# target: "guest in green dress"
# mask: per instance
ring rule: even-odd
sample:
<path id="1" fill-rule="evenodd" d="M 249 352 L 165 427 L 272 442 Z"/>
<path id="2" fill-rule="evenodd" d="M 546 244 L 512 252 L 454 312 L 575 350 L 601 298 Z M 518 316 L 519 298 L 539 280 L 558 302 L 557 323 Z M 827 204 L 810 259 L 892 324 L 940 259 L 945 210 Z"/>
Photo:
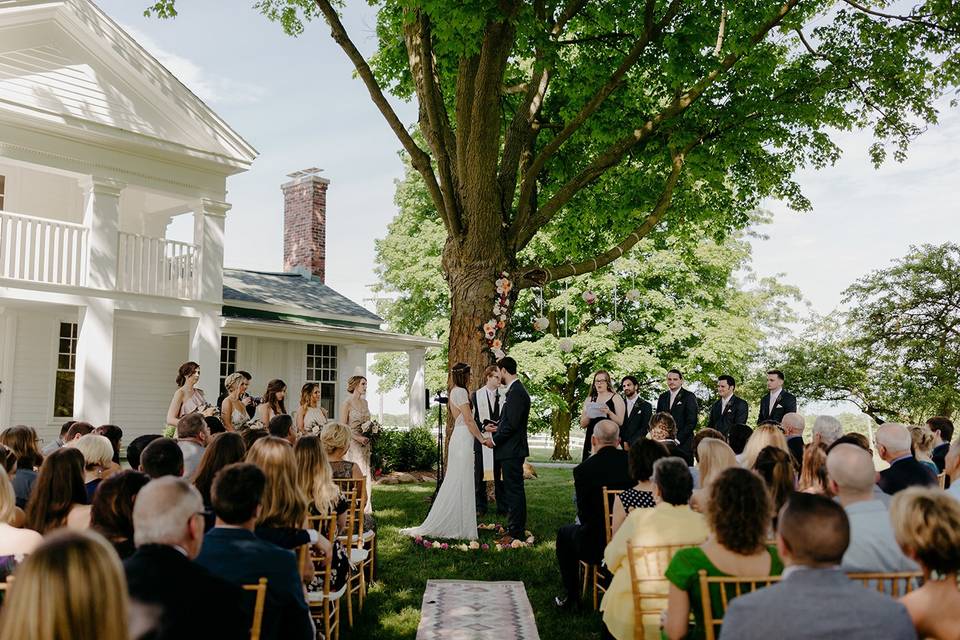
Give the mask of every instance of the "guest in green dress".
<path id="1" fill-rule="evenodd" d="M 784 568 L 775 548 L 766 546 L 765 541 L 772 515 L 772 506 L 763 480 L 754 472 L 741 468 L 731 468 L 724 471 L 712 484 L 706 514 L 707 524 L 711 534 L 702 545 L 678 551 L 668 566 L 665 576 L 671 582 L 664 627 L 665 637 L 675 640 L 683 638 L 699 639 L 704 637 L 703 613 L 698 571 L 704 569 L 711 576 L 759 576 L 780 575 Z M 711 593 L 711 600 L 715 614 L 722 617 L 720 593 Z M 691 629 L 689 620 L 691 611 L 695 620 Z"/>

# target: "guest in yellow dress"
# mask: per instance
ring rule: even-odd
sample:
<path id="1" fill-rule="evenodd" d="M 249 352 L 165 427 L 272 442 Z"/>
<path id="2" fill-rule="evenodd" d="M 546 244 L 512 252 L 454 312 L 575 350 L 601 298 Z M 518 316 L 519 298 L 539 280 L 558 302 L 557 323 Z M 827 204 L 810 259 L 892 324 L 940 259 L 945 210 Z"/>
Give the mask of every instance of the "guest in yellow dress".
<path id="1" fill-rule="evenodd" d="M 691 510 L 688 504 L 693 490 L 693 480 L 686 462 L 676 456 L 655 461 L 653 474 L 653 492 L 656 505 L 653 509 L 636 509 L 631 512 L 605 549 L 604 558 L 607 567 L 614 576 L 601 604 L 604 624 L 611 635 L 618 640 L 628 640 L 634 638 L 634 606 L 627 546 L 628 542 L 645 546 L 699 544 L 707 538 L 708 530 L 704 516 Z M 646 638 L 659 637 L 659 617 L 650 615 L 650 620 L 645 622 Z M 663 607 L 667 603 L 664 596 Z"/>

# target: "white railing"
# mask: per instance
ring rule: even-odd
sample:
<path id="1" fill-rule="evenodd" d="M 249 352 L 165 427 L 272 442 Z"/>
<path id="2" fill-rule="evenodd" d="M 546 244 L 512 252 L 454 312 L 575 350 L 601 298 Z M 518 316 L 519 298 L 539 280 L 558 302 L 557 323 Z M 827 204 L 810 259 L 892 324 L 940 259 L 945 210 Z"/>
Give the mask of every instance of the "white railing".
<path id="1" fill-rule="evenodd" d="M 64 285 L 84 286 L 86 278 L 87 229 L 83 225 L 0 211 L 0 278 L 7 278 Z"/>
<path id="2" fill-rule="evenodd" d="M 118 289 L 125 292 L 191 299 L 196 297 L 197 287 L 197 249 L 193 244 L 120 232 L 118 251 Z"/>

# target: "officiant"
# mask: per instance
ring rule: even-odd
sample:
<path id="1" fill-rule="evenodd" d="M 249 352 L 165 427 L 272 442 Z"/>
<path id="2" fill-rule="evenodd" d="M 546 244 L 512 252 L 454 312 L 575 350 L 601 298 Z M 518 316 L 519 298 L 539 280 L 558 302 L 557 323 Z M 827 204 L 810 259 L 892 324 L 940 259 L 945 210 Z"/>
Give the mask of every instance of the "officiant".
<path id="1" fill-rule="evenodd" d="M 506 515 L 507 511 L 503 498 L 503 485 L 499 462 L 494 460 L 493 449 L 481 445 L 478 440 L 474 445 L 474 463 L 476 507 L 478 515 L 485 515 L 488 509 L 487 490 L 487 482 L 494 481 L 495 498 L 498 513 Z M 490 421 L 495 422 L 499 421 L 502 398 L 500 390 L 500 374 L 497 366 L 491 365 L 484 369 L 484 385 L 472 394 L 471 403 L 476 424 L 482 428 L 485 422 Z M 485 438 L 490 439 L 492 434 L 487 433 Z"/>
<path id="2" fill-rule="evenodd" d="M 583 449 L 582 460 L 586 460 L 591 454 L 591 439 L 595 425 L 602 420 L 612 420 L 620 429 L 624 422 L 626 410 L 623 398 L 614 391 L 608 371 L 600 370 L 594 373 L 590 391 L 584 403 L 580 418 L 580 425 L 586 431 Z"/>

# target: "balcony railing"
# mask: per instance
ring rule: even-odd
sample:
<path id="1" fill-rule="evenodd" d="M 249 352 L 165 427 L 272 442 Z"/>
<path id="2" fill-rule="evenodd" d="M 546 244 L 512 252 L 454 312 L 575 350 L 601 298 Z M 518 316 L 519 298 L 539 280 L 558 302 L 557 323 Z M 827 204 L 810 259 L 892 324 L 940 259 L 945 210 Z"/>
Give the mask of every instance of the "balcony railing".
<path id="1" fill-rule="evenodd" d="M 156 238 L 122 232 L 119 235 L 117 284 L 119 291 L 188 299 L 196 298 L 197 293 L 198 268 L 197 261 L 197 248 L 189 243 Z"/>
<path id="2" fill-rule="evenodd" d="M 87 229 L 82 225 L 0 211 L 0 278 L 6 278 L 63 285 L 84 286 L 86 279 Z"/>

